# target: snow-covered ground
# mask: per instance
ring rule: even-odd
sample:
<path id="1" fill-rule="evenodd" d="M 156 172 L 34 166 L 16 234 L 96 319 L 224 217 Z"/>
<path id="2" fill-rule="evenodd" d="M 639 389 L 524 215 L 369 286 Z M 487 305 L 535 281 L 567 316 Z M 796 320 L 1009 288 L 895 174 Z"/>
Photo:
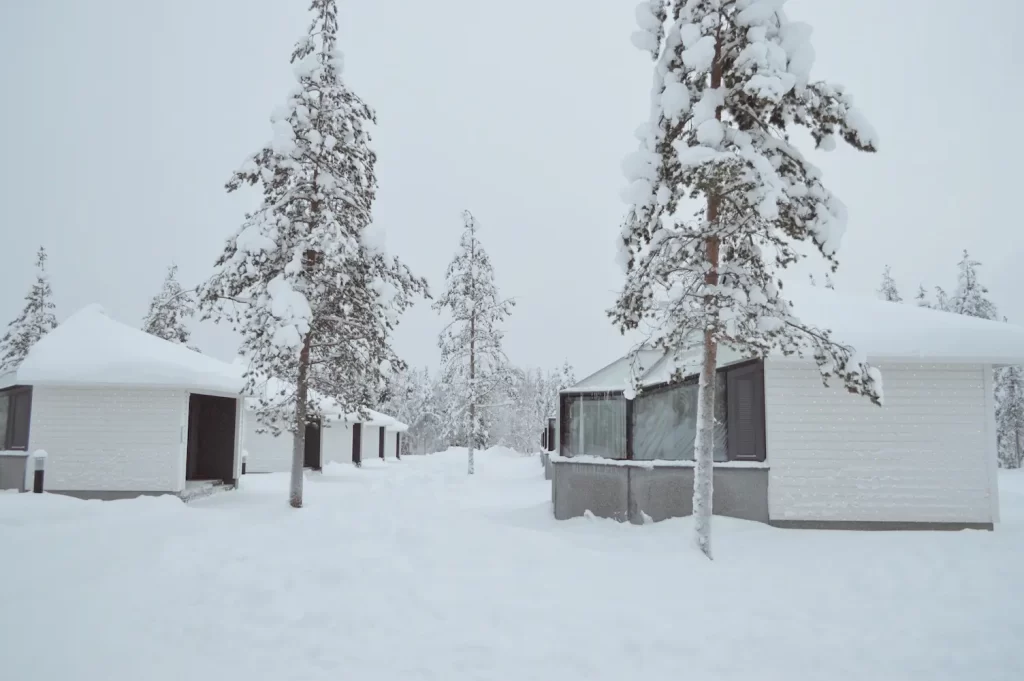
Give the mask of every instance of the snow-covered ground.
<path id="1" fill-rule="evenodd" d="M 734 679 L 831 681 L 837 679 L 1024 679 L 1024 473 L 1001 474 L 1003 522 L 995 532 L 865 533 L 779 530 L 748 522 L 716 518 L 716 562 L 709 563 L 690 547 L 688 519 L 635 528 L 604 520 L 553 521 L 538 459 L 492 449 L 477 456 L 477 477 L 466 477 L 464 451 L 367 464 L 362 471 L 340 465 L 307 477 L 306 508 L 297 512 L 286 505 L 286 475 L 245 476 L 242 489 L 186 505 L 170 497 L 113 502 L 85 502 L 53 495 L 0 494 L 0 666 L 2 678 L 65 681 L 260 680 L 385 679 L 408 680 Z"/>

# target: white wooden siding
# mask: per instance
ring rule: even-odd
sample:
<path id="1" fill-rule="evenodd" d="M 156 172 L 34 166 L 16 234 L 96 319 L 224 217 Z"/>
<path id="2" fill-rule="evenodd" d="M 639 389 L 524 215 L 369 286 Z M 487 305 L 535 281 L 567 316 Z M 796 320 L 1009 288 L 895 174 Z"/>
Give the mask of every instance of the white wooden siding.
<path id="1" fill-rule="evenodd" d="M 993 496 L 989 465 L 987 390 L 991 389 L 984 377 L 992 368 L 984 365 L 882 364 L 885 405 L 878 408 L 865 398 L 850 394 L 833 382 L 830 388 L 824 387 L 813 363 L 769 362 L 765 365 L 767 459 L 770 466 L 769 516 L 775 520 L 945 522 L 993 522 Z"/>
<path id="2" fill-rule="evenodd" d="M 184 478 L 183 445 L 183 427 L 186 399 L 184 391 L 163 389 L 38 386 L 33 389 L 30 431 L 30 451 L 41 449 L 48 453 L 44 477 L 46 490 L 93 491 L 182 491 Z"/>
<path id="3" fill-rule="evenodd" d="M 247 413 L 244 425 L 244 447 L 248 455 L 246 462 L 246 473 L 286 472 L 291 470 L 291 466 L 293 442 L 291 432 L 284 431 L 276 437 L 270 433 L 258 433 L 257 429 L 262 427 L 255 414 Z"/>
<path id="4" fill-rule="evenodd" d="M 362 441 L 361 458 L 364 462 L 369 459 L 379 459 L 380 455 L 380 434 L 381 428 L 376 426 L 369 426 L 364 424 L 362 428 Z"/>
<path id="5" fill-rule="evenodd" d="M 352 448 L 353 432 L 351 427 L 341 423 L 331 423 L 326 426 L 323 431 L 322 449 L 324 465 L 331 462 L 352 464 Z"/>
<path id="6" fill-rule="evenodd" d="M 396 459 L 396 437 L 397 433 L 394 431 L 386 431 L 385 446 L 385 457 L 388 459 Z"/>

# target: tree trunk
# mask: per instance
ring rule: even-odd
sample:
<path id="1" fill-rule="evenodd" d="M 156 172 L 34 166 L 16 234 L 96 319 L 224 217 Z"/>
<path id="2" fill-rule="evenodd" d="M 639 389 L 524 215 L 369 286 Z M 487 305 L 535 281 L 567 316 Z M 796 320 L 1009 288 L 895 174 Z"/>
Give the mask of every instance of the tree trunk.
<path id="1" fill-rule="evenodd" d="M 707 295 L 704 300 L 705 314 L 703 345 L 703 361 L 699 381 L 695 449 L 695 467 L 692 505 L 694 517 L 695 539 L 697 546 L 708 558 L 712 560 L 711 531 L 713 508 L 714 414 L 717 356 L 717 342 L 715 331 L 718 321 L 717 304 L 713 295 Z M 707 269 L 704 280 L 706 286 L 713 287 L 718 286 L 719 251 L 720 243 L 718 237 L 707 238 L 705 245 Z M 717 36 L 716 51 L 711 73 L 711 88 L 719 88 L 722 84 L 721 35 Z M 707 222 L 713 229 L 719 218 L 719 196 L 708 195 Z M 716 112 L 716 118 L 721 120 L 721 107 Z"/>
<path id="2" fill-rule="evenodd" d="M 306 408 L 307 404 L 309 351 L 311 339 L 311 335 L 307 332 L 299 358 L 296 398 L 295 419 L 295 431 L 293 435 L 293 454 L 290 487 L 290 505 L 295 508 L 301 508 L 303 503 L 303 481 Z"/>
<path id="3" fill-rule="evenodd" d="M 695 526 L 695 538 L 698 548 L 710 559 L 712 558 L 711 539 L 711 530 L 713 506 L 714 405 L 715 401 L 715 379 L 717 359 L 717 342 L 709 329 L 704 335 L 703 363 L 699 381 L 697 404 L 695 451 L 695 468 L 692 506 Z"/>
<path id="4" fill-rule="evenodd" d="M 475 382 L 475 316 L 476 310 L 475 287 L 475 230 L 471 242 L 471 280 L 472 284 L 471 295 L 473 306 L 470 316 L 470 348 L 469 359 L 470 365 L 469 369 L 470 385 L 470 405 L 469 409 L 470 419 L 468 456 L 468 474 L 472 476 L 475 472 L 474 467 L 474 450 L 477 436 L 476 425 L 476 404 L 477 394 Z"/>

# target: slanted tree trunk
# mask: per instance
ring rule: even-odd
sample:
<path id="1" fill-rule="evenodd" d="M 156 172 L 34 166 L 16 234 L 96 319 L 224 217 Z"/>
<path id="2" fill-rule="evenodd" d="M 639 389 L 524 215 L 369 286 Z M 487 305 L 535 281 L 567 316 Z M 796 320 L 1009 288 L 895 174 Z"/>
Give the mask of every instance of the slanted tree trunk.
<path id="1" fill-rule="evenodd" d="M 307 333 L 300 354 L 298 369 L 295 412 L 295 431 L 293 435 L 293 454 L 290 485 L 290 505 L 295 508 L 301 508 L 303 503 L 303 483 L 305 428 L 307 411 L 308 377 L 309 357 L 311 334 Z"/>

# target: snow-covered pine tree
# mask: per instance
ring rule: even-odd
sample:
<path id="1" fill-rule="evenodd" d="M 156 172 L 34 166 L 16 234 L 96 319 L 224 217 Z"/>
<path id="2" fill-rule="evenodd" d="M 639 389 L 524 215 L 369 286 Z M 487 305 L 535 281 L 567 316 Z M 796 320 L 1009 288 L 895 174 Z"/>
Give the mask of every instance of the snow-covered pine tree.
<path id="1" fill-rule="evenodd" d="M 1020 468 L 1024 462 L 1024 369 L 1019 366 L 1009 366 L 999 369 L 996 375 L 996 422 L 998 438 L 998 453 L 1000 466 L 1007 468 Z"/>
<path id="2" fill-rule="evenodd" d="M 260 412 L 261 424 L 274 431 L 280 421 L 289 422 L 293 437 L 290 505 L 302 507 L 302 474 L 305 425 L 320 419 L 319 406 L 308 398 L 314 381 L 348 411 L 364 410 L 387 372 L 394 354 L 389 347 L 389 332 L 414 295 L 425 291 L 425 282 L 412 276 L 405 266 L 384 254 L 380 236 L 371 229 L 371 210 L 376 191 L 375 156 L 369 146 L 374 113 L 342 80 L 342 56 L 337 47 L 338 18 L 335 0 L 312 0 L 309 7 L 313 17 L 307 32 L 296 44 L 290 57 L 297 83 L 284 106 L 272 115 L 273 141 L 253 155 L 225 185 L 229 193 L 245 185 L 262 185 L 263 203 L 228 241 L 210 279 L 202 288 L 200 302 L 204 315 L 229 320 L 242 337 L 240 352 L 250 360 L 246 378 L 252 389 L 271 376 L 296 385 L 288 395 L 265 396 Z"/>
<path id="3" fill-rule="evenodd" d="M 915 296 L 915 304 L 919 307 L 932 308 L 932 304 L 928 301 L 927 294 L 926 290 L 923 285 L 919 285 L 918 291 Z"/>
<path id="4" fill-rule="evenodd" d="M 799 320 L 783 289 L 779 272 L 801 258 L 796 245 L 810 240 L 835 270 L 835 252 L 845 225 L 845 207 L 822 185 L 821 174 L 792 144 L 791 130 L 806 128 L 819 149 L 832 150 L 838 136 L 859 151 L 875 152 L 877 144 L 874 131 L 852 104 L 851 96 L 840 86 L 809 80 L 814 54 L 809 42 L 810 26 L 788 20 L 778 0 L 648 0 L 636 8 L 639 31 L 633 34 L 633 44 L 651 53 L 655 63 L 649 122 L 637 131 L 641 147 L 623 163 L 630 184 L 625 197 L 632 205 L 623 229 L 621 255 L 628 279 L 610 316 L 623 331 L 643 325 L 654 330 L 651 344 L 677 354 L 698 344 L 704 348 L 697 409 L 696 464 L 693 507 L 698 548 L 711 558 L 712 477 L 714 384 L 718 343 L 724 342 L 762 359 L 771 351 L 813 353 L 824 380 L 836 375 L 851 391 L 881 402 L 880 372 L 854 356 L 852 349 L 833 340 L 827 330 L 810 328 Z"/>
<path id="5" fill-rule="evenodd" d="M 958 282 L 953 296 L 946 301 L 941 309 L 958 314 L 992 320 L 998 319 L 998 315 L 994 304 L 986 296 L 989 290 L 979 282 L 978 269 L 982 263 L 971 258 L 965 249 L 962 258 L 958 264 Z M 939 300 L 945 300 L 944 292 Z"/>
<path id="6" fill-rule="evenodd" d="M 886 265 L 883 272 L 882 282 L 878 292 L 881 299 L 890 302 L 894 302 L 898 303 L 904 301 L 899 293 L 894 280 L 891 275 L 891 267 Z M 923 294 L 923 288 L 920 293 Z"/>
<path id="7" fill-rule="evenodd" d="M 46 269 L 47 255 L 44 248 L 40 247 L 37 253 L 36 266 L 37 270 L 36 279 L 25 298 L 26 303 L 19 315 L 8 325 L 8 330 L 0 340 L 0 374 L 17 368 L 33 345 L 56 326 L 55 305 L 52 301 L 52 291 Z"/>
<path id="8" fill-rule="evenodd" d="M 190 334 L 185 322 L 192 317 L 195 311 L 195 303 L 192 291 L 184 291 L 177 279 L 177 265 L 173 264 L 168 269 L 161 290 L 151 301 L 148 312 L 143 321 L 142 330 L 148 333 L 172 342 L 188 346 Z"/>
<path id="9" fill-rule="evenodd" d="M 508 360 L 502 348 L 503 333 L 498 326 L 511 312 L 514 300 L 500 298 L 496 285 L 492 264 L 478 237 L 478 225 L 469 210 L 462 215 L 464 226 L 458 251 L 446 271 L 446 291 L 433 303 L 437 311 L 448 310 L 452 320 L 441 332 L 438 343 L 441 350 L 442 380 L 449 385 L 451 399 L 448 414 L 452 420 L 449 430 L 460 434 L 468 449 L 468 473 L 474 474 L 474 449 L 486 442 L 487 436 L 482 411 L 487 401 L 511 390 L 511 377 Z"/>

